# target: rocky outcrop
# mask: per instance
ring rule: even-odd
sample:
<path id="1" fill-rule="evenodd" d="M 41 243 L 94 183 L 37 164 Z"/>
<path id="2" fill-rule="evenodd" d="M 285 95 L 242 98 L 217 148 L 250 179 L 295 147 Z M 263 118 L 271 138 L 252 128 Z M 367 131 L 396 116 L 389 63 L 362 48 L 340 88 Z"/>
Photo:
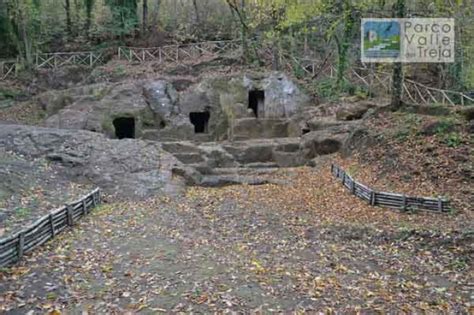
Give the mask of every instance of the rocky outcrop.
<path id="1" fill-rule="evenodd" d="M 370 102 L 359 102 L 357 103 L 348 103 L 343 106 L 336 112 L 336 116 L 337 120 L 345 121 L 349 121 L 361 119 L 366 112 L 371 108 L 375 107 L 375 104 L 374 104 Z"/>
<path id="2" fill-rule="evenodd" d="M 319 155 L 323 155 L 330 154 L 338 152 L 341 148 L 344 141 L 348 137 L 348 132 L 343 131 L 339 132 L 335 131 L 331 132 L 326 130 L 327 131 L 316 132 L 316 131 L 305 134 L 302 138 L 301 147 L 302 151 L 304 155 L 307 159 L 311 159 Z"/>
<path id="3" fill-rule="evenodd" d="M 139 80 L 119 83 L 97 84 L 60 91 L 44 93 L 37 98 L 37 102 L 46 113 L 47 117 L 44 122 L 45 127 L 68 129 L 87 130 L 102 133 L 111 138 L 119 137 L 114 120 L 124 118 L 133 119 L 133 137 L 159 141 L 187 140 L 208 141 L 235 140 L 251 138 L 268 138 L 296 136 L 286 128 L 291 117 L 310 104 L 310 100 L 285 74 L 275 73 L 261 74 L 243 74 L 205 78 L 198 83 L 189 82 L 190 85 L 178 92 L 173 85 L 173 79 Z M 192 115 L 203 115 L 208 117 L 193 119 Z M 252 121 L 257 115 L 259 120 Z"/>
<path id="4" fill-rule="evenodd" d="M 289 128 L 290 120 L 278 119 L 268 119 L 246 118 L 236 119 L 233 126 L 231 128 L 231 138 L 234 140 L 257 139 L 260 138 L 282 138 L 292 136 L 298 136 L 298 134 L 292 135 Z"/>
<path id="5" fill-rule="evenodd" d="M 168 184 L 177 184 L 172 175 L 172 170 L 181 166 L 180 162 L 176 160 L 173 156 L 162 149 L 160 144 L 139 140 L 111 140 L 100 134 L 86 131 L 76 131 L 13 125 L 0 125 L 0 149 L 13 152 L 31 159 L 44 159 L 63 167 L 61 175 L 73 181 L 90 182 L 102 188 L 109 193 L 132 197 L 146 197 L 166 190 Z"/>
<path id="6" fill-rule="evenodd" d="M 169 123 L 173 115 L 177 115 L 179 113 L 179 109 L 177 105 L 178 97 L 178 93 L 174 88 L 171 83 L 163 80 L 156 80 L 158 81 L 147 82 L 143 88 L 143 95 L 150 108 L 160 119 L 166 123 Z"/>

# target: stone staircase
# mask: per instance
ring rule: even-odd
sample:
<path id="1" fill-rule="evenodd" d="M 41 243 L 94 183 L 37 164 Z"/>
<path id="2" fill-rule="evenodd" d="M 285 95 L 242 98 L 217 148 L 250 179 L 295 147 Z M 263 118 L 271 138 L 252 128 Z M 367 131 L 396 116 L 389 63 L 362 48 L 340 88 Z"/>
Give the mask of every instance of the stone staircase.
<path id="1" fill-rule="evenodd" d="M 200 175 L 199 181 L 199 185 L 206 186 L 221 186 L 231 184 L 239 184 L 243 183 L 256 185 L 270 182 L 263 175 L 276 171 L 280 167 L 289 167 L 300 166 L 305 163 L 300 150 L 300 138 L 276 138 L 272 139 L 256 139 L 244 141 L 224 142 L 214 142 L 198 143 L 186 141 L 174 142 L 166 142 L 162 143 L 163 149 L 170 153 L 186 167 L 191 168 Z"/>

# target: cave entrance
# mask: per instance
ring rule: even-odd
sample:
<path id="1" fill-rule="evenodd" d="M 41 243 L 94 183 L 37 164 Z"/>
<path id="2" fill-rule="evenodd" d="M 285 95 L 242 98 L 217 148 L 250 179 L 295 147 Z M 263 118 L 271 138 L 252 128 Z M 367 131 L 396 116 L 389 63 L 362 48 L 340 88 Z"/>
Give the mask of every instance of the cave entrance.
<path id="1" fill-rule="evenodd" d="M 132 117 L 121 117 L 114 119 L 113 123 L 115 130 L 115 134 L 118 139 L 131 138 L 135 138 L 135 119 Z"/>
<path id="2" fill-rule="evenodd" d="M 265 96 L 265 92 L 262 90 L 251 90 L 250 92 L 249 90 L 248 104 L 248 108 L 253 110 L 254 116 L 258 118 L 260 112 L 264 111 L 263 110 Z"/>
<path id="3" fill-rule="evenodd" d="M 210 113 L 206 111 L 207 112 L 191 112 L 189 115 L 191 123 L 193 124 L 195 129 L 195 133 L 207 133 L 208 131 L 208 124 L 210 116 Z"/>

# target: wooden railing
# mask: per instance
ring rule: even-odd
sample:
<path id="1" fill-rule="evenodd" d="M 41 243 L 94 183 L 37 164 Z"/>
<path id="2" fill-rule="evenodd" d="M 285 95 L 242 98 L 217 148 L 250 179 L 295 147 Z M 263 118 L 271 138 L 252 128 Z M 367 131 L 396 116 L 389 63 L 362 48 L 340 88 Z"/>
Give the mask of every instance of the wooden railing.
<path id="1" fill-rule="evenodd" d="M 67 228 L 72 226 L 76 223 L 78 219 L 86 215 L 95 207 L 101 203 L 100 191 L 98 188 L 80 199 L 51 212 L 38 220 L 23 230 L 11 236 L 0 240 L 0 267 L 7 266 L 19 261 L 23 256 L 56 236 Z"/>
<path id="2" fill-rule="evenodd" d="M 99 52 L 94 52 L 91 51 L 87 52 L 72 52 L 44 53 L 35 55 L 35 65 L 38 69 L 42 68 L 53 69 L 59 68 L 64 66 L 79 65 L 93 67 L 104 63 L 103 54 Z"/>
<path id="3" fill-rule="evenodd" d="M 474 99 L 462 92 L 436 88 L 427 86 L 409 79 L 404 79 L 403 86 L 403 93 L 402 97 L 404 101 L 416 104 L 438 104 L 457 105 L 474 104 Z M 357 82 L 362 85 L 366 86 L 369 90 L 390 93 L 392 84 L 392 74 L 387 72 L 380 71 L 367 67 L 352 67 L 344 77 L 351 82 Z M 337 73 L 336 67 L 324 61 L 314 60 L 306 58 L 299 59 L 293 56 L 282 54 L 282 60 L 286 68 L 291 68 L 295 66 L 299 67 L 305 75 L 314 78 L 330 77 L 334 78 Z"/>
<path id="4" fill-rule="evenodd" d="M 10 76 L 15 75 L 17 62 L 13 60 L 3 60 L 5 61 L 0 61 L 0 80 L 3 80 Z"/>
<path id="5" fill-rule="evenodd" d="M 172 45 L 150 48 L 118 47 L 118 59 L 141 63 L 152 61 L 162 63 L 170 63 L 183 64 L 193 62 L 204 56 L 215 57 L 221 54 L 242 49 L 241 40 L 231 40 L 227 41 L 212 41 L 180 45 Z M 461 92 L 435 88 L 427 86 L 409 79 L 405 79 L 403 85 L 403 100 L 417 104 L 429 104 L 436 103 L 452 105 L 463 105 L 467 103 L 474 103 L 473 98 Z M 79 65 L 93 67 L 104 63 L 104 57 L 102 53 L 96 52 L 74 52 L 60 53 L 48 53 L 35 55 L 35 64 L 36 68 L 56 69 L 64 66 Z M 334 66 L 329 63 L 327 57 L 324 61 L 308 58 L 299 58 L 287 53 L 279 51 L 279 61 L 287 71 L 297 66 L 302 71 L 304 75 L 314 79 L 319 79 L 323 77 L 335 77 L 337 72 Z M 391 73 L 376 70 L 364 64 L 363 67 L 352 67 L 345 76 L 350 82 L 356 82 L 366 86 L 369 90 L 390 93 L 391 89 Z M 0 81 L 16 73 L 16 62 L 12 61 L 0 62 Z M 261 47 L 258 51 L 259 57 L 269 60 L 273 58 L 271 49 Z"/>
<path id="6" fill-rule="evenodd" d="M 126 60 L 130 62 L 137 62 L 141 63 L 149 61 L 153 61 L 161 63 L 186 63 L 195 61 L 204 56 L 214 56 L 231 51 L 241 49 L 241 41 L 208 41 L 210 42 L 205 42 L 182 45 L 170 45 L 166 46 L 149 48 L 127 47 L 118 47 L 118 55 L 119 59 Z"/>
<path id="7" fill-rule="evenodd" d="M 440 197 L 438 198 L 415 197 L 407 196 L 403 194 L 399 194 L 384 192 L 378 192 L 356 181 L 344 171 L 336 165 L 331 165 L 331 172 L 334 176 L 342 181 L 343 186 L 350 190 L 352 194 L 362 199 L 367 201 L 370 205 L 374 206 L 378 205 L 384 207 L 399 209 L 406 211 L 411 210 L 423 210 L 441 213 L 444 213 L 450 211 L 449 201 Z"/>

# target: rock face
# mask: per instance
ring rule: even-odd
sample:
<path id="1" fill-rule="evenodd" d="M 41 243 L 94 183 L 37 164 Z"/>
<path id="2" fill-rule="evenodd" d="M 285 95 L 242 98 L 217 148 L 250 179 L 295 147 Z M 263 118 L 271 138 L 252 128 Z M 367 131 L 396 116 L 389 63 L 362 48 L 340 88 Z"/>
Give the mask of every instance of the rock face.
<path id="1" fill-rule="evenodd" d="M 110 138 L 141 138 L 159 141 L 187 140 L 210 141 L 256 138 L 274 138 L 300 135 L 298 129 L 288 129 L 292 117 L 310 104 L 310 100 L 294 83 L 281 73 L 270 73 L 261 75 L 245 74 L 207 78 L 178 92 L 168 80 L 144 80 L 106 85 L 98 84 L 56 92 L 45 93 L 37 99 L 49 117 L 44 122 L 45 127 L 67 129 L 86 130 L 103 133 Z"/>
<path id="2" fill-rule="evenodd" d="M 77 131 L 31 127 L 15 125 L 0 125 L 0 149 L 20 154 L 30 159 L 44 158 L 57 165 L 64 166 L 64 171 L 60 173 L 70 180 L 91 182 L 110 193 L 133 197 L 146 197 L 167 190 L 169 184 L 173 184 L 172 169 L 180 167 L 181 163 L 168 153 L 162 149 L 160 144 L 137 140 L 111 140 L 100 134 L 86 131 Z"/>
<path id="3" fill-rule="evenodd" d="M 347 121 L 356 120 L 361 119 L 366 112 L 371 108 L 375 106 L 375 105 L 369 102 L 360 102 L 358 103 L 354 103 L 346 104 L 342 107 L 336 112 L 336 117 L 338 120 Z"/>
<path id="4" fill-rule="evenodd" d="M 152 111 L 156 115 L 160 118 L 165 122 L 169 122 L 172 116 L 179 113 L 179 109 L 177 104 L 178 98 L 177 92 L 174 88 L 169 82 L 162 80 L 148 82 L 143 88 L 143 94 L 147 103 Z"/>

